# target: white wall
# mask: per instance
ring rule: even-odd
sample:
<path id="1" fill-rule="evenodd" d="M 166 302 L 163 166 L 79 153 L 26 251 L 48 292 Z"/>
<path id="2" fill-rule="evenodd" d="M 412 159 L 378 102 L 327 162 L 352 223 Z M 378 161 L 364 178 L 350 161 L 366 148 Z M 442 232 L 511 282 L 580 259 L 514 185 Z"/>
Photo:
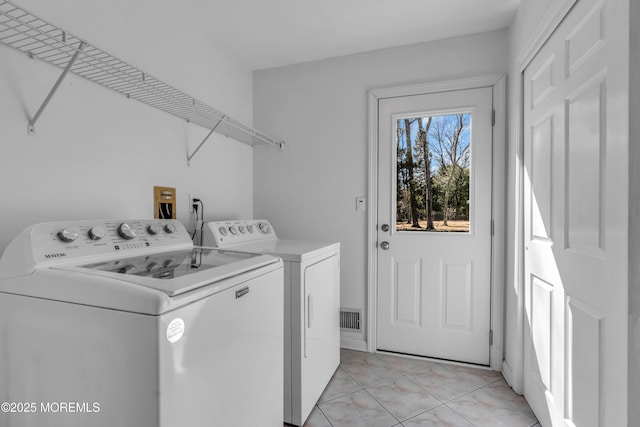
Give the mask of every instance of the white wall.
<path id="1" fill-rule="evenodd" d="M 373 88 L 390 87 L 422 82 L 431 82 L 507 72 L 507 58 L 508 44 L 506 31 L 496 31 L 482 34 L 378 51 L 254 72 L 254 122 L 256 127 L 288 142 L 284 151 L 256 149 L 254 171 L 254 213 L 256 218 L 269 218 L 281 237 L 338 241 L 342 243 L 341 307 L 361 309 L 366 318 L 366 251 L 367 215 L 356 211 L 356 196 L 367 196 L 368 139 L 367 91 Z"/>
<path id="2" fill-rule="evenodd" d="M 216 135 L 205 145 L 188 167 L 186 161 L 187 144 L 192 151 L 206 134 L 205 130 L 70 74 L 36 124 L 36 136 L 26 135 L 28 118 L 35 113 L 60 73 L 59 69 L 0 44 L 0 252 L 23 227 L 39 221 L 108 218 L 153 218 L 153 185 L 177 187 L 178 218 L 191 228 L 188 193 L 203 200 L 207 217 L 213 219 L 250 217 L 253 211 L 252 188 L 252 149 L 247 145 Z M 208 35 L 204 17 L 179 2 L 164 0 L 89 2 L 81 0 L 63 0 L 52 2 L 20 0 L 18 4 L 31 12 L 247 124 L 252 122 L 252 73 L 219 49 Z"/>
<path id="3" fill-rule="evenodd" d="M 629 166 L 630 174 L 630 180 L 629 223 L 629 260 L 629 316 L 628 371 L 629 375 L 628 384 L 628 400 L 629 404 L 628 425 L 633 426 L 640 425 L 640 406 L 636 403 L 640 401 L 640 265 L 637 261 L 640 257 L 640 188 L 637 184 L 640 180 L 640 122 L 638 118 L 640 114 L 640 3 L 636 1 L 629 2 L 630 10 L 630 25 L 631 29 L 630 46 L 630 96 L 629 100 L 630 108 L 629 122 L 630 126 L 630 162 Z"/>

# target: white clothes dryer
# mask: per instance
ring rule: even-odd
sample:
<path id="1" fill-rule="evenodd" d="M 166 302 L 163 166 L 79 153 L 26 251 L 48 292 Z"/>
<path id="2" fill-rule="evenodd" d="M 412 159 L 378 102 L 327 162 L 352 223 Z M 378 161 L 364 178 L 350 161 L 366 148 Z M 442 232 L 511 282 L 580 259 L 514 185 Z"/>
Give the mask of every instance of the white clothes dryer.
<path id="1" fill-rule="evenodd" d="M 237 251 L 279 256 L 284 262 L 284 417 L 285 423 L 302 426 L 340 363 L 340 336 L 339 317 L 340 295 L 340 244 L 299 240 L 280 240 L 267 220 L 239 220 L 234 221 L 218 221 L 205 223 L 203 233 L 203 245 Z"/>
<path id="2" fill-rule="evenodd" d="M 84 427 L 140 426 L 238 426 L 282 426 L 283 324 L 283 263 L 274 256 L 237 253 L 194 247 L 187 230 L 176 220 L 120 220 L 43 223 L 29 227 L 12 241 L 0 259 L 0 402 L 4 402 L 0 417 L 0 425 L 8 427 L 47 426 Z"/>

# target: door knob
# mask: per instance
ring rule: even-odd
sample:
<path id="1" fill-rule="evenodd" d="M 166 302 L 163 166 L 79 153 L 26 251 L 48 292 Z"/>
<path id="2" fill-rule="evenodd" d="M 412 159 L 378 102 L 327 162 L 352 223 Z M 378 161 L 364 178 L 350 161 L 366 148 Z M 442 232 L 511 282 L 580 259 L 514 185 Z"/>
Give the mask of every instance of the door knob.
<path id="1" fill-rule="evenodd" d="M 389 226 L 388 224 L 384 224 L 381 226 L 381 230 L 384 232 L 390 231 L 389 230 Z"/>
<path id="2" fill-rule="evenodd" d="M 389 243 L 390 242 L 384 241 L 380 244 L 380 247 L 384 250 L 388 250 L 390 246 Z"/>

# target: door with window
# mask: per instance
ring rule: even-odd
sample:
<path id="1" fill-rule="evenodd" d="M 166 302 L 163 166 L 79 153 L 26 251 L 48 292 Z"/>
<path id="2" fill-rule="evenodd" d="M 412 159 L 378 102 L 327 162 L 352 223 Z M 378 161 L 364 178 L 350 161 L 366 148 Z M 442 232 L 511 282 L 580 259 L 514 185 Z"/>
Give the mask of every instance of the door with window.
<path id="1" fill-rule="evenodd" d="M 377 349 L 387 351 L 488 365 L 490 349 L 490 327 L 492 200 L 492 87 L 488 87 L 379 99 L 377 266 Z"/>

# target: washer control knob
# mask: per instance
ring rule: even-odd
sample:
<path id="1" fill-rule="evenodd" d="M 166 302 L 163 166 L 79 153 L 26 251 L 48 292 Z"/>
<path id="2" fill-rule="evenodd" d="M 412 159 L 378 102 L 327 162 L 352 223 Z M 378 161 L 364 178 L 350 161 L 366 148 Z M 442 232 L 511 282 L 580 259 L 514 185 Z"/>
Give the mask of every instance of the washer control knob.
<path id="1" fill-rule="evenodd" d="M 249 224 L 248 226 L 247 224 L 247 230 L 249 233 L 253 233 L 254 231 L 253 225 Z"/>
<path id="2" fill-rule="evenodd" d="M 118 270 L 119 273 L 126 274 L 134 274 L 137 270 L 136 266 L 134 265 L 129 264 L 122 267 Z"/>
<path id="3" fill-rule="evenodd" d="M 149 272 L 153 272 L 160 269 L 160 265 L 158 263 L 154 262 L 150 262 L 146 267 L 147 271 Z"/>
<path id="4" fill-rule="evenodd" d="M 246 233 L 246 229 L 244 225 L 243 227 L 242 225 L 238 227 L 238 229 L 241 234 L 245 234 Z"/>
<path id="5" fill-rule="evenodd" d="M 268 234 L 270 232 L 270 228 L 268 223 L 262 222 L 257 224 L 260 232 L 264 234 Z"/>
<path id="6" fill-rule="evenodd" d="M 121 223 L 118 228 L 118 234 L 123 238 L 127 240 L 129 240 L 134 239 L 137 235 L 135 228 L 126 223 Z"/>
<path id="7" fill-rule="evenodd" d="M 95 240 L 99 240 L 105 237 L 106 233 L 106 232 L 104 228 L 99 226 L 95 226 L 90 229 L 88 233 L 90 239 Z"/>
<path id="8" fill-rule="evenodd" d="M 77 228 L 73 227 L 68 227 L 70 228 L 64 228 L 63 230 L 59 231 L 57 235 L 60 240 L 64 242 L 73 242 L 79 237 L 80 233 Z"/>
<path id="9" fill-rule="evenodd" d="M 229 232 L 233 235 L 237 235 L 238 233 L 237 228 L 234 226 L 230 226 L 229 228 Z"/>
<path id="10" fill-rule="evenodd" d="M 157 224 L 154 223 L 152 224 L 147 225 L 147 232 L 151 235 L 157 235 L 160 231 L 160 226 Z"/>
<path id="11" fill-rule="evenodd" d="M 164 226 L 164 228 L 165 232 L 169 234 L 176 232 L 177 228 L 175 224 L 173 223 L 169 223 Z"/>
<path id="12" fill-rule="evenodd" d="M 227 229 L 224 227 L 219 227 L 218 232 L 219 230 L 220 235 L 225 236 L 227 235 Z"/>

